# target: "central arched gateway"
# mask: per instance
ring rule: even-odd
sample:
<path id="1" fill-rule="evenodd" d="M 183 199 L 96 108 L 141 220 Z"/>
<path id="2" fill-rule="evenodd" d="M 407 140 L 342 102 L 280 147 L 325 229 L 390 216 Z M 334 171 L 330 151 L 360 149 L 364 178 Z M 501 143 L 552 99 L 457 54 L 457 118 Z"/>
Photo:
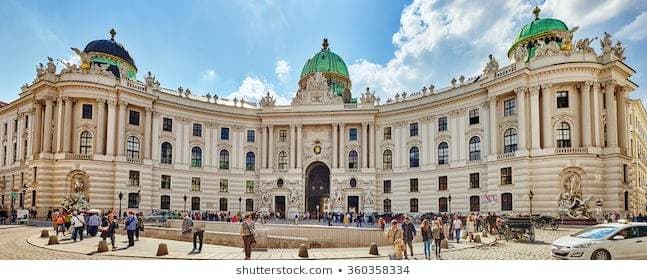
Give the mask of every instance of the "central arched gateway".
<path id="1" fill-rule="evenodd" d="M 323 213 L 325 200 L 330 197 L 330 170 L 323 162 L 313 162 L 306 170 L 306 181 L 305 192 L 306 210 L 312 215 L 317 215 L 317 204 L 319 207 L 319 213 Z"/>

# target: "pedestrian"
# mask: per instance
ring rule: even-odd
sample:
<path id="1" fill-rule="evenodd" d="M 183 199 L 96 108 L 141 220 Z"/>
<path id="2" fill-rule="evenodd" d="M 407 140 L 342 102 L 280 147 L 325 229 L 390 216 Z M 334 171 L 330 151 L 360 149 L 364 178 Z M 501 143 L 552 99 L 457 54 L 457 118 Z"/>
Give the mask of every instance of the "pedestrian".
<path id="1" fill-rule="evenodd" d="M 118 227 L 118 218 L 115 214 L 111 213 L 110 213 L 105 216 L 104 216 L 102 220 L 100 229 L 101 233 L 101 237 L 104 241 L 108 238 L 110 238 L 113 251 L 117 250 L 115 239 L 115 232 Z"/>
<path id="2" fill-rule="evenodd" d="M 47 215 L 47 219 L 48 221 L 52 221 L 52 213 L 53 215 L 51 208 L 49 211 L 48 209 Z"/>
<path id="3" fill-rule="evenodd" d="M 98 214 L 94 213 L 89 216 L 87 224 L 88 224 L 88 235 L 95 237 L 97 234 L 98 228 L 101 224 L 101 219 L 100 219 Z"/>
<path id="4" fill-rule="evenodd" d="M 140 212 L 136 214 L 137 222 L 137 227 L 135 233 L 136 241 L 140 241 L 139 240 L 140 231 L 142 231 L 144 230 L 143 218 L 143 214 L 144 213 Z"/>
<path id="5" fill-rule="evenodd" d="M 403 239 L 403 233 L 402 229 L 398 228 L 398 223 L 396 219 L 392 220 L 390 229 L 387 232 L 387 240 L 393 244 L 394 252 L 389 255 L 389 259 L 394 260 L 401 260 L 403 256 L 403 253 L 406 248 Z"/>
<path id="6" fill-rule="evenodd" d="M 242 238 L 245 255 L 245 260 L 249 260 L 251 257 L 251 251 L 256 242 L 255 237 L 255 226 L 252 220 L 251 215 L 247 214 L 243 222 L 241 223 L 240 234 Z"/>
<path id="7" fill-rule="evenodd" d="M 198 222 L 193 222 L 192 225 L 191 230 L 193 234 L 193 249 L 190 254 L 194 253 L 197 254 L 201 253 L 202 248 L 203 244 L 204 235 L 205 227 L 205 222 L 203 221 L 196 221 Z M 199 238 L 199 248 L 197 245 L 197 241 Z"/>
<path id="8" fill-rule="evenodd" d="M 65 237 L 66 229 L 67 229 L 65 223 L 65 216 L 62 214 L 57 214 L 55 221 L 56 227 L 56 233 L 57 237 L 60 231 Z"/>
<path id="9" fill-rule="evenodd" d="M 474 239 L 474 233 L 476 229 L 476 219 L 474 215 L 472 214 L 470 215 L 469 215 L 466 221 L 466 229 L 469 240 L 469 242 L 472 242 Z"/>
<path id="10" fill-rule="evenodd" d="M 73 227 L 72 238 L 75 243 L 77 241 L 77 237 L 79 237 L 81 242 L 83 239 L 83 231 L 85 224 L 85 222 L 84 217 L 82 213 L 78 213 L 75 209 L 72 214 L 71 225 Z"/>
<path id="11" fill-rule="evenodd" d="M 407 253 L 407 247 L 409 248 L 409 252 L 413 258 L 413 247 L 412 242 L 416 235 L 416 232 L 415 225 L 411 222 L 409 217 L 406 217 L 403 224 L 402 225 L 403 236 L 403 240 L 406 246 L 405 245 L 404 252 L 404 258 L 408 260 Z"/>
<path id="12" fill-rule="evenodd" d="M 133 211 L 128 211 L 127 217 L 126 218 L 125 223 L 128 239 L 128 247 L 132 247 L 135 245 L 134 242 L 134 236 L 137 229 L 137 219 L 135 216 Z"/>
<path id="13" fill-rule="evenodd" d="M 343 221 L 344 226 L 347 227 L 350 222 L 350 214 L 348 213 L 346 214 L 344 214 Z"/>
<path id="14" fill-rule="evenodd" d="M 437 259 L 441 259 L 440 252 L 441 254 L 441 245 L 442 241 L 444 238 L 442 222 L 442 219 L 443 218 L 439 217 L 434 221 L 433 226 L 431 232 L 435 247 L 435 254 Z"/>
<path id="15" fill-rule="evenodd" d="M 429 260 L 430 258 L 430 250 L 432 239 L 432 231 L 431 226 L 428 220 L 424 219 L 422 222 L 420 229 L 422 238 L 423 240 L 423 249 L 425 256 L 425 258 Z"/>
<path id="16" fill-rule="evenodd" d="M 456 243 L 459 243 L 460 239 L 461 228 L 462 226 L 462 222 L 458 215 L 456 215 L 455 214 L 453 223 L 452 223 L 455 235 Z"/>
<path id="17" fill-rule="evenodd" d="M 378 220 L 378 225 L 381 231 L 384 231 L 385 229 L 385 221 L 383 217 L 380 217 Z"/>

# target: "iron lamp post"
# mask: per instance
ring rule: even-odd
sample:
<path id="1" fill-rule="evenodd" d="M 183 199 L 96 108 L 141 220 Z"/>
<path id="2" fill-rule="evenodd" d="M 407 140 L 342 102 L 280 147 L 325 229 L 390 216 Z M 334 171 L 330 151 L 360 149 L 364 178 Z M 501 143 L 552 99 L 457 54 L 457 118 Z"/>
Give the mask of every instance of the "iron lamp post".
<path id="1" fill-rule="evenodd" d="M 186 206 L 187 198 L 186 193 L 183 197 L 184 203 L 184 212 L 186 212 Z"/>
<path id="2" fill-rule="evenodd" d="M 239 215 L 243 216 L 242 215 L 242 197 L 239 197 Z"/>
<path id="3" fill-rule="evenodd" d="M 449 205 L 448 210 L 449 214 L 451 214 L 451 202 L 452 200 L 451 193 L 448 197 L 448 207 Z"/>
<path id="4" fill-rule="evenodd" d="M 122 208 L 122 204 L 123 194 L 121 191 L 118 195 L 119 201 L 119 210 L 118 217 L 121 218 Z"/>
<path id="5" fill-rule="evenodd" d="M 532 202 L 534 195 L 535 194 L 531 191 L 533 190 L 529 190 L 528 196 L 529 198 L 529 209 L 531 216 L 532 214 Z"/>

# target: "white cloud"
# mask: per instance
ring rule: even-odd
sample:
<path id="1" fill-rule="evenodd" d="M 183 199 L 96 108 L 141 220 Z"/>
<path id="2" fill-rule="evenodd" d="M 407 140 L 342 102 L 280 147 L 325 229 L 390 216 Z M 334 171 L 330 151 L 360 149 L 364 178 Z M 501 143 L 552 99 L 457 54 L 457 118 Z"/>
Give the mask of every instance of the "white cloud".
<path id="1" fill-rule="evenodd" d="M 216 78 L 217 74 L 215 70 L 213 69 L 208 69 L 204 71 L 203 71 L 201 75 L 201 79 L 204 81 L 212 81 Z"/>
<path id="2" fill-rule="evenodd" d="M 634 3 L 637 0 L 577 0 L 559 1 L 554 0 L 547 1 L 541 6 L 542 12 L 540 16 L 546 14 L 553 18 L 559 19 L 563 21 L 571 27 L 578 26 L 589 26 L 601 23 L 611 19 L 617 16 L 626 10 L 630 9 L 635 6 Z"/>
<path id="3" fill-rule="evenodd" d="M 647 12 L 643 12 L 635 18 L 631 23 L 625 26 L 616 34 L 619 38 L 623 38 L 634 41 L 639 41 L 647 38 Z"/>
<path id="4" fill-rule="evenodd" d="M 288 62 L 282 59 L 276 62 L 275 70 L 275 74 L 276 74 L 279 81 L 284 84 L 288 82 L 290 77 L 291 66 L 290 66 Z"/>
<path id="5" fill-rule="evenodd" d="M 269 94 L 276 97 L 278 105 L 284 105 L 289 104 L 289 99 L 282 96 L 278 96 L 271 83 L 270 84 L 267 80 L 255 77 L 247 76 L 242 82 L 238 89 L 234 92 L 230 93 L 226 98 L 231 99 L 236 98 L 240 100 L 242 98 L 246 101 L 254 102 L 258 102 L 264 96 L 269 92 Z"/>
<path id="6" fill-rule="evenodd" d="M 80 57 L 74 53 L 72 53 L 66 58 L 68 59 L 60 59 L 64 62 L 70 64 L 76 64 L 78 67 L 81 64 Z"/>

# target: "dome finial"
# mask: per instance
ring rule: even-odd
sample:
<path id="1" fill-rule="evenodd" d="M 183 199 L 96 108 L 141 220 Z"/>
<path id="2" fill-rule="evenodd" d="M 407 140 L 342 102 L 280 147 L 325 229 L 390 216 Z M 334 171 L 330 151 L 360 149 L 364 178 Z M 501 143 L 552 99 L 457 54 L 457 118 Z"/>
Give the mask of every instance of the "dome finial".
<path id="1" fill-rule="evenodd" d="M 539 19 L 539 14 L 541 11 L 541 9 L 537 6 L 536 6 L 533 11 L 534 16 L 535 14 L 535 19 Z"/>
<path id="2" fill-rule="evenodd" d="M 322 48 L 323 50 L 327 50 L 329 46 L 328 39 L 326 38 L 323 39 Z"/>
<path id="3" fill-rule="evenodd" d="M 109 32 L 111 36 L 111 40 L 114 41 L 114 38 L 117 33 L 116 32 L 113 27 Z"/>

